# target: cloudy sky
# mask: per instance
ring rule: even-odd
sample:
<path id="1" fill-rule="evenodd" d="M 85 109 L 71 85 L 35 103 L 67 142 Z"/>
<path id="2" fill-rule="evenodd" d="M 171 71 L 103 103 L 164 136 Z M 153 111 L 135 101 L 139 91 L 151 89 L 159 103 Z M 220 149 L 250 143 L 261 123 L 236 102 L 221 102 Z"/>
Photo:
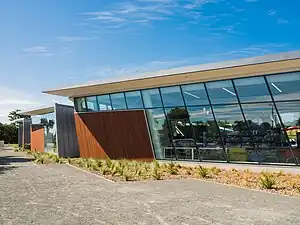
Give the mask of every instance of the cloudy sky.
<path id="1" fill-rule="evenodd" d="M 91 81 L 104 79 L 114 76 L 120 76 L 176 67 L 266 54 L 300 49 L 300 19 L 299 15 L 300 2 L 296 0 L 180 0 L 113 0 L 39 0 L 0 0 L 0 122 L 7 122 L 7 113 L 14 109 L 27 109 L 50 104 L 54 101 L 67 102 L 65 98 L 41 94 L 42 90 L 84 83 Z"/>

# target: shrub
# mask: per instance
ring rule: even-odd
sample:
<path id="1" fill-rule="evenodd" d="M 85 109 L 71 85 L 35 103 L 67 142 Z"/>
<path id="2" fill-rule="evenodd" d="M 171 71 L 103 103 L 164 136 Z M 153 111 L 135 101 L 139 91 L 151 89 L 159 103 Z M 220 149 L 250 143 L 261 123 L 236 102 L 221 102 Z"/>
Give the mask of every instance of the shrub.
<path id="1" fill-rule="evenodd" d="M 171 162 L 172 163 L 167 164 L 167 172 L 168 172 L 173 175 L 177 175 L 179 171 L 178 172 L 178 168 L 175 163 Z"/>
<path id="2" fill-rule="evenodd" d="M 201 178 L 202 177 L 203 178 L 207 178 L 209 175 L 209 169 L 200 165 L 199 166 L 199 167 L 197 171 Z"/>
<path id="3" fill-rule="evenodd" d="M 273 189 L 275 184 L 276 184 L 275 178 L 273 174 L 271 173 L 266 172 L 262 172 L 260 177 L 259 179 L 261 187 L 265 189 Z"/>
<path id="4" fill-rule="evenodd" d="M 162 176 L 162 175 L 158 167 L 154 167 L 152 171 L 152 177 L 156 180 L 161 180 Z"/>
<path id="5" fill-rule="evenodd" d="M 211 170 L 212 174 L 215 175 L 220 175 L 218 174 L 222 172 L 222 170 L 216 167 L 212 167 Z"/>

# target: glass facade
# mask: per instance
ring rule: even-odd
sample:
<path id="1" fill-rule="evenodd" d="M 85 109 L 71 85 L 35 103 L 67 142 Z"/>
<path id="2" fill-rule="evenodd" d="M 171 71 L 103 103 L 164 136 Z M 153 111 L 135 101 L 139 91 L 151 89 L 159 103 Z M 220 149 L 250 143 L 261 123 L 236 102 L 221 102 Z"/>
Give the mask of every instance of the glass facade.
<path id="1" fill-rule="evenodd" d="M 57 135 L 56 128 L 56 117 L 54 112 L 51 112 L 51 113 L 40 115 L 32 116 L 32 124 L 35 125 L 42 125 L 44 128 L 44 151 L 47 152 L 57 153 L 57 143 L 56 139 Z"/>
<path id="2" fill-rule="evenodd" d="M 247 162 L 268 164 L 272 163 L 281 164 L 297 164 L 300 156 L 300 72 L 287 73 L 242 78 L 200 83 L 187 84 L 117 93 L 75 99 L 75 107 L 78 112 L 97 111 L 105 110 L 144 109 L 146 113 L 155 156 L 158 159 L 165 159 L 199 161 Z"/>

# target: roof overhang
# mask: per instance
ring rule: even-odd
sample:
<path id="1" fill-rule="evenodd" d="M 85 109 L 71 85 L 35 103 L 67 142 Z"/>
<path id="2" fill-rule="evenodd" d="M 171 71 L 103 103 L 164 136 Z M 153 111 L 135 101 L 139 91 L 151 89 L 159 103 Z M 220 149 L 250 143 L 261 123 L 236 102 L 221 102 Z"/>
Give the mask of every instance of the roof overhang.
<path id="1" fill-rule="evenodd" d="M 73 97 L 77 97 L 110 93 L 142 89 L 160 87 L 181 84 L 219 80 L 244 77 L 257 76 L 261 75 L 296 71 L 300 71 L 300 51 L 293 51 L 284 53 L 262 56 L 215 63 L 205 64 L 197 66 L 184 67 L 175 69 L 164 70 L 152 73 L 147 73 L 131 77 L 126 77 L 114 79 L 94 83 L 44 91 L 42 92 L 45 93 L 73 98 Z"/>
<path id="2" fill-rule="evenodd" d="M 42 107 L 36 108 L 29 110 L 18 112 L 20 115 L 30 115 L 28 116 L 43 115 L 49 113 L 54 112 L 54 106 L 45 106 L 47 107 Z"/>

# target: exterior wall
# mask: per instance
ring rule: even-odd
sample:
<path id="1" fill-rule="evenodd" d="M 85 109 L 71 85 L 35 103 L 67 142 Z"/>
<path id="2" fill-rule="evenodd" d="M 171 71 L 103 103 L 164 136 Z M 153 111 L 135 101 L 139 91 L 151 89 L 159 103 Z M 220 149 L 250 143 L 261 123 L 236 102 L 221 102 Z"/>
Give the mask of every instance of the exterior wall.
<path id="1" fill-rule="evenodd" d="M 153 154 L 146 121 L 144 111 L 142 110 L 135 110 L 133 111 L 127 111 L 103 112 L 79 114 L 75 113 L 76 132 L 77 132 L 79 148 L 81 157 L 105 158 L 118 159 L 129 159 L 147 161 L 152 161 L 154 158 Z"/>
<path id="2" fill-rule="evenodd" d="M 74 113 L 74 107 L 65 105 L 57 104 L 55 104 L 56 125 L 57 133 L 57 141 L 58 153 L 60 157 L 79 157 L 79 153 L 78 144 L 75 126 Z"/>
<path id="3" fill-rule="evenodd" d="M 23 123 L 19 123 L 18 130 L 18 147 L 21 147 L 19 148 L 23 147 Z"/>
<path id="4" fill-rule="evenodd" d="M 27 119 L 25 117 L 23 121 L 23 125 L 22 138 L 23 136 L 22 144 L 23 146 L 31 143 L 31 130 L 30 125 L 31 127 L 31 119 Z"/>
<path id="5" fill-rule="evenodd" d="M 43 152 L 45 151 L 44 146 L 44 136 L 45 130 L 44 132 L 44 127 L 40 125 L 31 125 L 31 151 Z"/>

